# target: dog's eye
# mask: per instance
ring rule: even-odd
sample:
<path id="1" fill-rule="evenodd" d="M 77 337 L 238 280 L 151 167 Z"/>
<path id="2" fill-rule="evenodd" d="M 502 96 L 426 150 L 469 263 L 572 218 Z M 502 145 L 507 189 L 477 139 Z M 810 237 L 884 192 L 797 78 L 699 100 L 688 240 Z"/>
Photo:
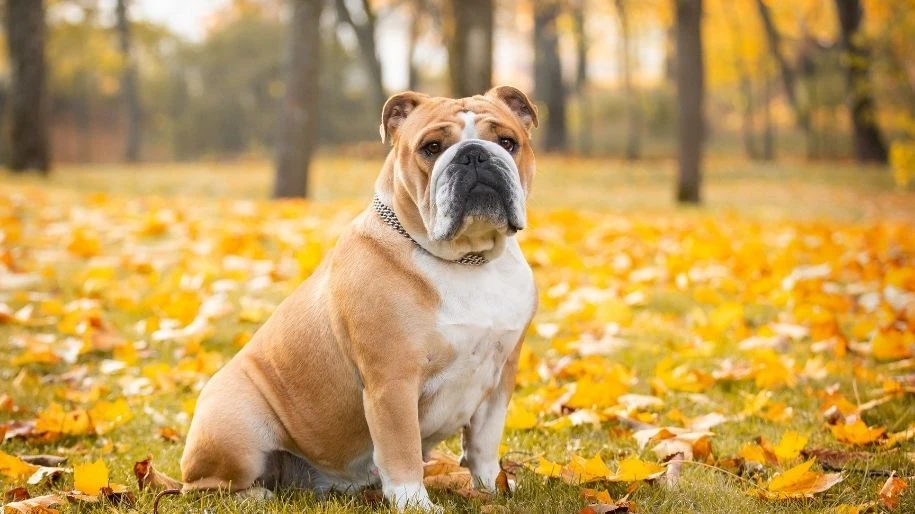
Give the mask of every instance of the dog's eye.
<path id="1" fill-rule="evenodd" d="M 502 137 L 498 140 L 501 147 L 502 147 L 510 153 L 514 152 L 517 146 L 517 142 L 513 139 L 508 137 Z"/>
<path id="2" fill-rule="evenodd" d="M 436 141 L 432 141 L 423 146 L 422 151 L 428 156 L 433 156 L 441 152 L 442 146 L 440 142 Z"/>

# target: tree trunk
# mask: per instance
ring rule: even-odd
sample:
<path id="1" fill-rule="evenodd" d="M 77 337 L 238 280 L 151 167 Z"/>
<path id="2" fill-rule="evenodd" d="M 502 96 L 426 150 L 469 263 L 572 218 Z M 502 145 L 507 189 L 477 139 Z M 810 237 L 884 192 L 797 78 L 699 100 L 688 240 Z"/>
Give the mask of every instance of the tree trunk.
<path id="1" fill-rule="evenodd" d="M 376 16 L 368 0 L 362 0 L 362 6 L 366 21 L 362 23 L 356 23 L 343 0 L 336 0 L 337 13 L 341 20 L 352 28 L 357 38 L 361 58 L 365 67 L 369 80 L 371 102 L 375 111 L 380 114 L 387 97 L 383 82 L 383 76 L 381 64 L 378 56 L 376 42 Z"/>
<path id="2" fill-rule="evenodd" d="M 765 31 L 770 50 L 780 70 L 785 94 L 795 114 L 796 122 L 799 128 L 804 132 L 806 139 L 810 142 L 810 125 L 809 114 L 797 96 L 796 83 L 797 83 L 795 71 L 782 52 L 781 45 L 781 36 L 774 24 L 770 11 L 764 0 L 757 0 L 758 9 Z"/>
<path id="3" fill-rule="evenodd" d="M 87 70 L 82 70 L 77 73 L 76 81 L 77 87 L 74 93 L 74 108 L 76 121 L 79 132 L 80 143 L 77 152 L 79 161 L 83 163 L 89 163 L 92 159 L 92 121 L 91 116 L 92 108 L 91 104 L 92 94 L 92 78 Z"/>
<path id="4" fill-rule="evenodd" d="M 579 0 L 573 4 L 573 18 L 576 47 L 576 77 L 575 88 L 579 103 L 580 123 L 578 138 L 580 146 L 580 150 L 583 155 L 590 155 L 592 148 L 592 115 L 588 87 L 588 69 L 587 62 L 589 41 L 587 36 L 585 19 L 585 0 Z"/>
<path id="5" fill-rule="evenodd" d="M 457 97 L 465 97 L 483 93 L 492 87 L 492 67 L 494 16 L 494 0 L 448 0 L 447 13 L 445 17 L 445 33 L 449 55 L 449 78 L 452 94 Z"/>
<path id="6" fill-rule="evenodd" d="M 49 128 L 50 102 L 46 83 L 45 38 L 46 30 L 44 0 L 6 0 L 6 29 L 10 62 L 9 116 L 10 121 L 8 165 L 14 172 L 35 169 L 47 174 L 50 169 L 50 151 Z"/>
<path id="7" fill-rule="evenodd" d="M 138 90 L 138 80 L 136 63 L 132 53 L 132 39 L 130 23 L 128 12 L 128 0 L 117 0 L 116 8 L 117 28 L 120 49 L 124 62 L 124 67 L 121 80 L 121 89 L 126 115 L 126 136 L 125 161 L 130 162 L 137 162 L 139 158 L 141 145 L 141 131 L 142 115 Z"/>
<path id="8" fill-rule="evenodd" d="M 676 11 L 677 41 L 677 80 L 679 116 L 678 125 L 679 155 L 679 168 L 677 200 L 683 203 L 700 203 L 702 149 L 705 130 L 703 113 L 704 77 L 703 47 L 701 34 L 702 0 L 677 0 Z"/>
<path id="9" fill-rule="evenodd" d="M 877 124 L 875 103 L 869 77 L 870 61 L 870 51 L 860 40 L 861 36 L 859 32 L 863 17 L 863 8 L 859 0 L 836 0 L 836 4 L 841 32 L 840 42 L 845 54 L 843 61 L 845 69 L 848 93 L 847 104 L 852 118 L 855 156 L 859 162 L 887 163 L 888 158 L 887 149 L 881 133 Z"/>
<path id="10" fill-rule="evenodd" d="M 412 11 L 409 23 L 409 27 L 407 51 L 408 77 L 408 90 L 415 90 L 419 89 L 419 72 L 415 62 L 417 45 L 421 32 L 421 26 L 422 14 L 424 10 L 424 0 L 412 0 L 410 7 Z"/>
<path id="11" fill-rule="evenodd" d="M 774 160 L 775 156 L 775 143 L 773 122 L 771 112 L 772 88 L 772 81 L 765 58 L 763 58 L 761 63 L 765 71 L 764 80 L 763 105 L 764 130 L 763 135 L 763 146 L 761 158 L 766 161 Z"/>
<path id="12" fill-rule="evenodd" d="M 544 151 L 560 151 L 565 149 L 567 139 L 565 115 L 566 111 L 565 101 L 566 97 L 563 81 L 558 46 L 559 33 L 556 24 L 560 9 L 559 2 L 552 0 L 540 0 L 535 3 L 534 43 L 535 49 L 535 95 L 538 100 L 544 102 L 546 109 L 546 123 L 543 144 Z"/>
<path id="13" fill-rule="evenodd" d="M 316 137 L 320 58 L 320 17 L 324 0 L 292 0 L 292 12 L 287 47 L 285 91 L 279 118 L 279 131 L 276 150 L 276 174 L 273 195 L 277 197 L 306 197 L 308 193 L 308 172 Z"/>
<path id="14" fill-rule="evenodd" d="M 627 0 L 614 0 L 620 21 L 622 42 L 621 51 L 622 73 L 623 77 L 627 119 L 627 141 L 625 153 L 626 160 L 635 160 L 639 158 L 641 153 L 639 104 L 637 96 L 632 84 L 632 71 L 633 65 L 632 61 L 631 38 L 627 8 Z"/>
<path id="15" fill-rule="evenodd" d="M 756 146 L 755 131 L 755 110 L 752 80 L 746 63 L 741 53 L 744 45 L 741 29 L 734 12 L 731 3 L 726 1 L 723 5 L 728 24 L 733 37 L 734 55 L 734 63 L 738 73 L 742 104 L 743 118 L 742 129 L 745 152 L 748 158 L 754 160 L 759 158 L 759 153 Z"/>
<path id="16" fill-rule="evenodd" d="M 6 90 L 3 84 L 0 82 L 0 165 L 5 161 L 5 150 L 4 125 L 4 118 L 6 102 Z"/>

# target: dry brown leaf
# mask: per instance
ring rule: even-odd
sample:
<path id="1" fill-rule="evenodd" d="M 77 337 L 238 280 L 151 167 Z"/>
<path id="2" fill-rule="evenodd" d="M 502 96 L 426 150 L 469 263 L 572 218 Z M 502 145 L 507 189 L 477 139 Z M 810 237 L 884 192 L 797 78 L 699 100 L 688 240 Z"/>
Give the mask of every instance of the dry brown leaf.
<path id="1" fill-rule="evenodd" d="M 57 510 L 50 507 L 64 504 L 64 499 L 57 495 L 47 495 L 9 503 L 3 506 L 4 514 L 58 514 Z"/>
<path id="2" fill-rule="evenodd" d="M 880 505 L 888 509 L 896 509 L 899 505 L 900 497 L 904 491 L 908 488 L 908 484 L 900 478 L 896 477 L 894 473 L 885 481 L 879 492 L 879 501 Z"/>
<path id="3" fill-rule="evenodd" d="M 444 475 L 455 472 L 460 472 L 462 468 L 457 457 L 449 453 L 439 450 L 433 450 L 428 454 L 428 459 L 424 464 L 424 477 L 440 475 Z"/>
<path id="4" fill-rule="evenodd" d="M 19 456 L 20 459 L 28 463 L 40 466 L 49 467 L 59 467 L 67 462 L 67 458 L 65 457 L 50 455 L 30 455 L 28 456 Z"/>
<path id="5" fill-rule="evenodd" d="M 427 488 L 432 489 L 455 491 L 466 488 L 472 488 L 472 479 L 469 470 L 463 469 L 461 471 L 424 477 L 423 482 Z"/>
<path id="6" fill-rule="evenodd" d="M 873 456 L 871 453 L 860 451 L 852 451 L 825 449 L 804 449 L 801 453 L 806 459 L 815 458 L 824 465 L 834 469 L 840 469 L 845 467 L 848 463 L 856 461 L 869 459 Z"/>
<path id="7" fill-rule="evenodd" d="M 6 491 L 4 495 L 5 502 L 13 502 L 22 501 L 30 498 L 31 497 L 28 491 L 25 487 L 16 487 L 16 488 Z"/>
<path id="8" fill-rule="evenodd" d="M 171 427 L 163 427 L 159 429 L 158 434 L 159 437 L 167 442 L 176 443 L 180 442 L 181 436 L 179 432 L 175 429 Z"/>
<path id="9" fill-rule="evenodd" d="M 152 464 L 152 456 L 147 456 L 146 460 L 136 462 L 134 466 L 134 474 L 137 479 L 138 485 L 138 489 L 141 491 L 148 487 L 151 491 L 157 491 L 167 489 L 179 489 L 183 486 L 180 481 L 172 478 L 156 470 Z"/>

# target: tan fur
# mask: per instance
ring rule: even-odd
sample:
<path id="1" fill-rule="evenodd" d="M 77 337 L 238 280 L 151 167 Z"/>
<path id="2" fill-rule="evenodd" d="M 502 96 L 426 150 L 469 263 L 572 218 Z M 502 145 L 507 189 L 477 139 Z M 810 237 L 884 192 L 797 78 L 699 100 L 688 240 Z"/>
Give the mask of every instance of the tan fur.
<path id="1" fill-rule="evenodd" d="M 290 476 L 307 475 L 300 457 L 324 475 L 346 482 L 355 480 L 348 466 L 374 449 L 375 465 L 386 471 L 392 483 L 422 483 L 422 445 L 419 423 L 425 406 L 420 397 L 422 385 L 455 359 L 453 350 L 435 329 L 435 317 L 441 299 L 429 278 L 417 270 L 413 257 L 415 246 L 382 222 L 369 208 L 352 223 L 315 273 L 278 307 L 248 345 L 212 378 L 201 393 L 181 463 L 184 490 L 223 488 L 241 492 L 264 480 L 288 484 Z M 494 90 L 489 95 L 455 100 L 415 94 L 393 96 L 383 115 L 382 135 L 394 143 L 376 184 L 376 192 L 388 195 L 402 224 L 412 233 L 426 233 L 421 210 L 426 209 L 431 163 L 417 156 L 417 149 L 432 130 L 446 142 L 458 137 L 462 126 L 457 113 L 468 109 L 476 113 L 476 126 L 481 138 L 493 140 L 508 133 L 522 144 L 515 158 L 526 194 L 533 178 L 534 164 L 529 135 L 530 119 L 517 114 L 514 106 L 499 99 L 505 90 Z M 502 371 L 500 402 L 511 396 L 520 341 Z M 309 485 L 307 476 L 299 476 L 299 484 Z M 277 457 L 277 452 L 286 452 L 296 458 Z M 528 104 L 536 125 L 536 110 Z"/>

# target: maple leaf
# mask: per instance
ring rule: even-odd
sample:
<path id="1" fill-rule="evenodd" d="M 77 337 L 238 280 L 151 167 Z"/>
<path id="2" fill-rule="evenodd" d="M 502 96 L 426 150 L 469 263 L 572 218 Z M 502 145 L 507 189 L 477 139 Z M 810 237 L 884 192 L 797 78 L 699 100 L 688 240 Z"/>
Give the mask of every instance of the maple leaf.
<path id="1" fill-rule="evenodd" d="M 897 360 L 907 358 L 912 356 L 912 350 L 915 345 L 915 336 L 910 332 L 905 332 L 898 330 L 888 329 L 890 330 L 880 330 L 876 333 L 871 341 L 871 351 L 874 357 L 881 360 Z"/>
<path id="2" fill-rule="evenodd" d="M 893 473 L 884 483 L 878 493 L 880 505 L 888 509 L 896 509 L 899 505 L 900 497 L 904 491 L 908 488 L 908 484 Z"/>
<path id="3" fill-rule="evenodd" d="M 8 503 L 3 506 L 3 510 L 4 514 L 58 514 L 57 510 L 50 507 L 64 504 L 64 499 L 57 495 L 46 495 Z"/>
<path id="4" fill-rule="evenodd" d="M 138 490 L 143 491 L 146 487 L 153 491 L 158 491 L 164 489 L 179 489 L 183 486 L 181 482 L 168 476 L 154 468 L 151 456 L 147 456 L 146 460 L 136 462 L 133 469 L 138 485 Z"/>
<path id="5" fill-rule="evenodd" d="M 548 460 L 542 457 L 538 458 L 538 464 L 533 469 L 536 474 L 548 477 L 555 478 L 561 477 L 563 469 L 563 466 L 554 462 Z"/>
<path id="6" fill-rule="evenodd" d="M 850 424 L 841 423 L 830 427 L 830 429 L 836 439 L 842 442 L 854 445 L 866 445 L 874 442 L 881 438 L 885 433 L 885 429 L 881 427 L 869 427 L 859 418 Z"/>
<path id="7" fill-rule="evenodd" d="M 620 461 L 617 472 L 609 475 L 607 479 L 611 481 L 632 482 L 655 479 L 664 474 L 667 468 L 665 466 L 649 462 L 643 461 L 637 457 L 633 456 Z"/>
<path id="8" fill-rule="evenodd" d="M 815 494 L 825 491 L 843 480 L 842 475 L 833 473 L 820 473 L 809 470 L 817 460 L 811 459 L 805 462 L 776 475 L 769 481 L 765 488 L 749 490 L 748 494 L 771 500 L 779 500 L 796 498 L 811 497 Z"/>
<path id="9" fill-rule="evenodd" d="M 799 434 L 793 430 L 785 433 L 779 443 L 774 446 L 773 450 L 779 461 L 785 462 L 793 460 L 798 457 L 808 441 L 808 436 Z"/>
<path id="10" fill-rule="evenodd" d="M 17 481 L 30 476 L 38 470 L 39 466 L 27 463 L 19 458 L 0 451 L 0 474 Z"/>
<path id="11" fill-rule="evenodd" d="M 588 460 L 576 454 L 572 454 L 569 464 L 565 467 L 563 475 L 567 474 L 569 478 L 567 481 L 574 484 L 584 483 L 607 478 L 611 473 L 609 468 L 600 456 L 600 454 L 595 455 Z"/>
<path id="12" fill-rule="evenodd" d="M 537 415 L 526 409 L 518 402 L 512 401 L 509 407 L 506 417 L 505 427 L 509 429 L 524 430 L 534 428 L 537 424 Z"/>
<path id="13" fill-rule="evenodd" d="M 109 472 L 107 467 L 103 461 L 100 459 L 92 463 L 74 466 L 74 488 L 79 491 L 87 495 L 98 495 L 102 488 L 109 486 Z"/>

